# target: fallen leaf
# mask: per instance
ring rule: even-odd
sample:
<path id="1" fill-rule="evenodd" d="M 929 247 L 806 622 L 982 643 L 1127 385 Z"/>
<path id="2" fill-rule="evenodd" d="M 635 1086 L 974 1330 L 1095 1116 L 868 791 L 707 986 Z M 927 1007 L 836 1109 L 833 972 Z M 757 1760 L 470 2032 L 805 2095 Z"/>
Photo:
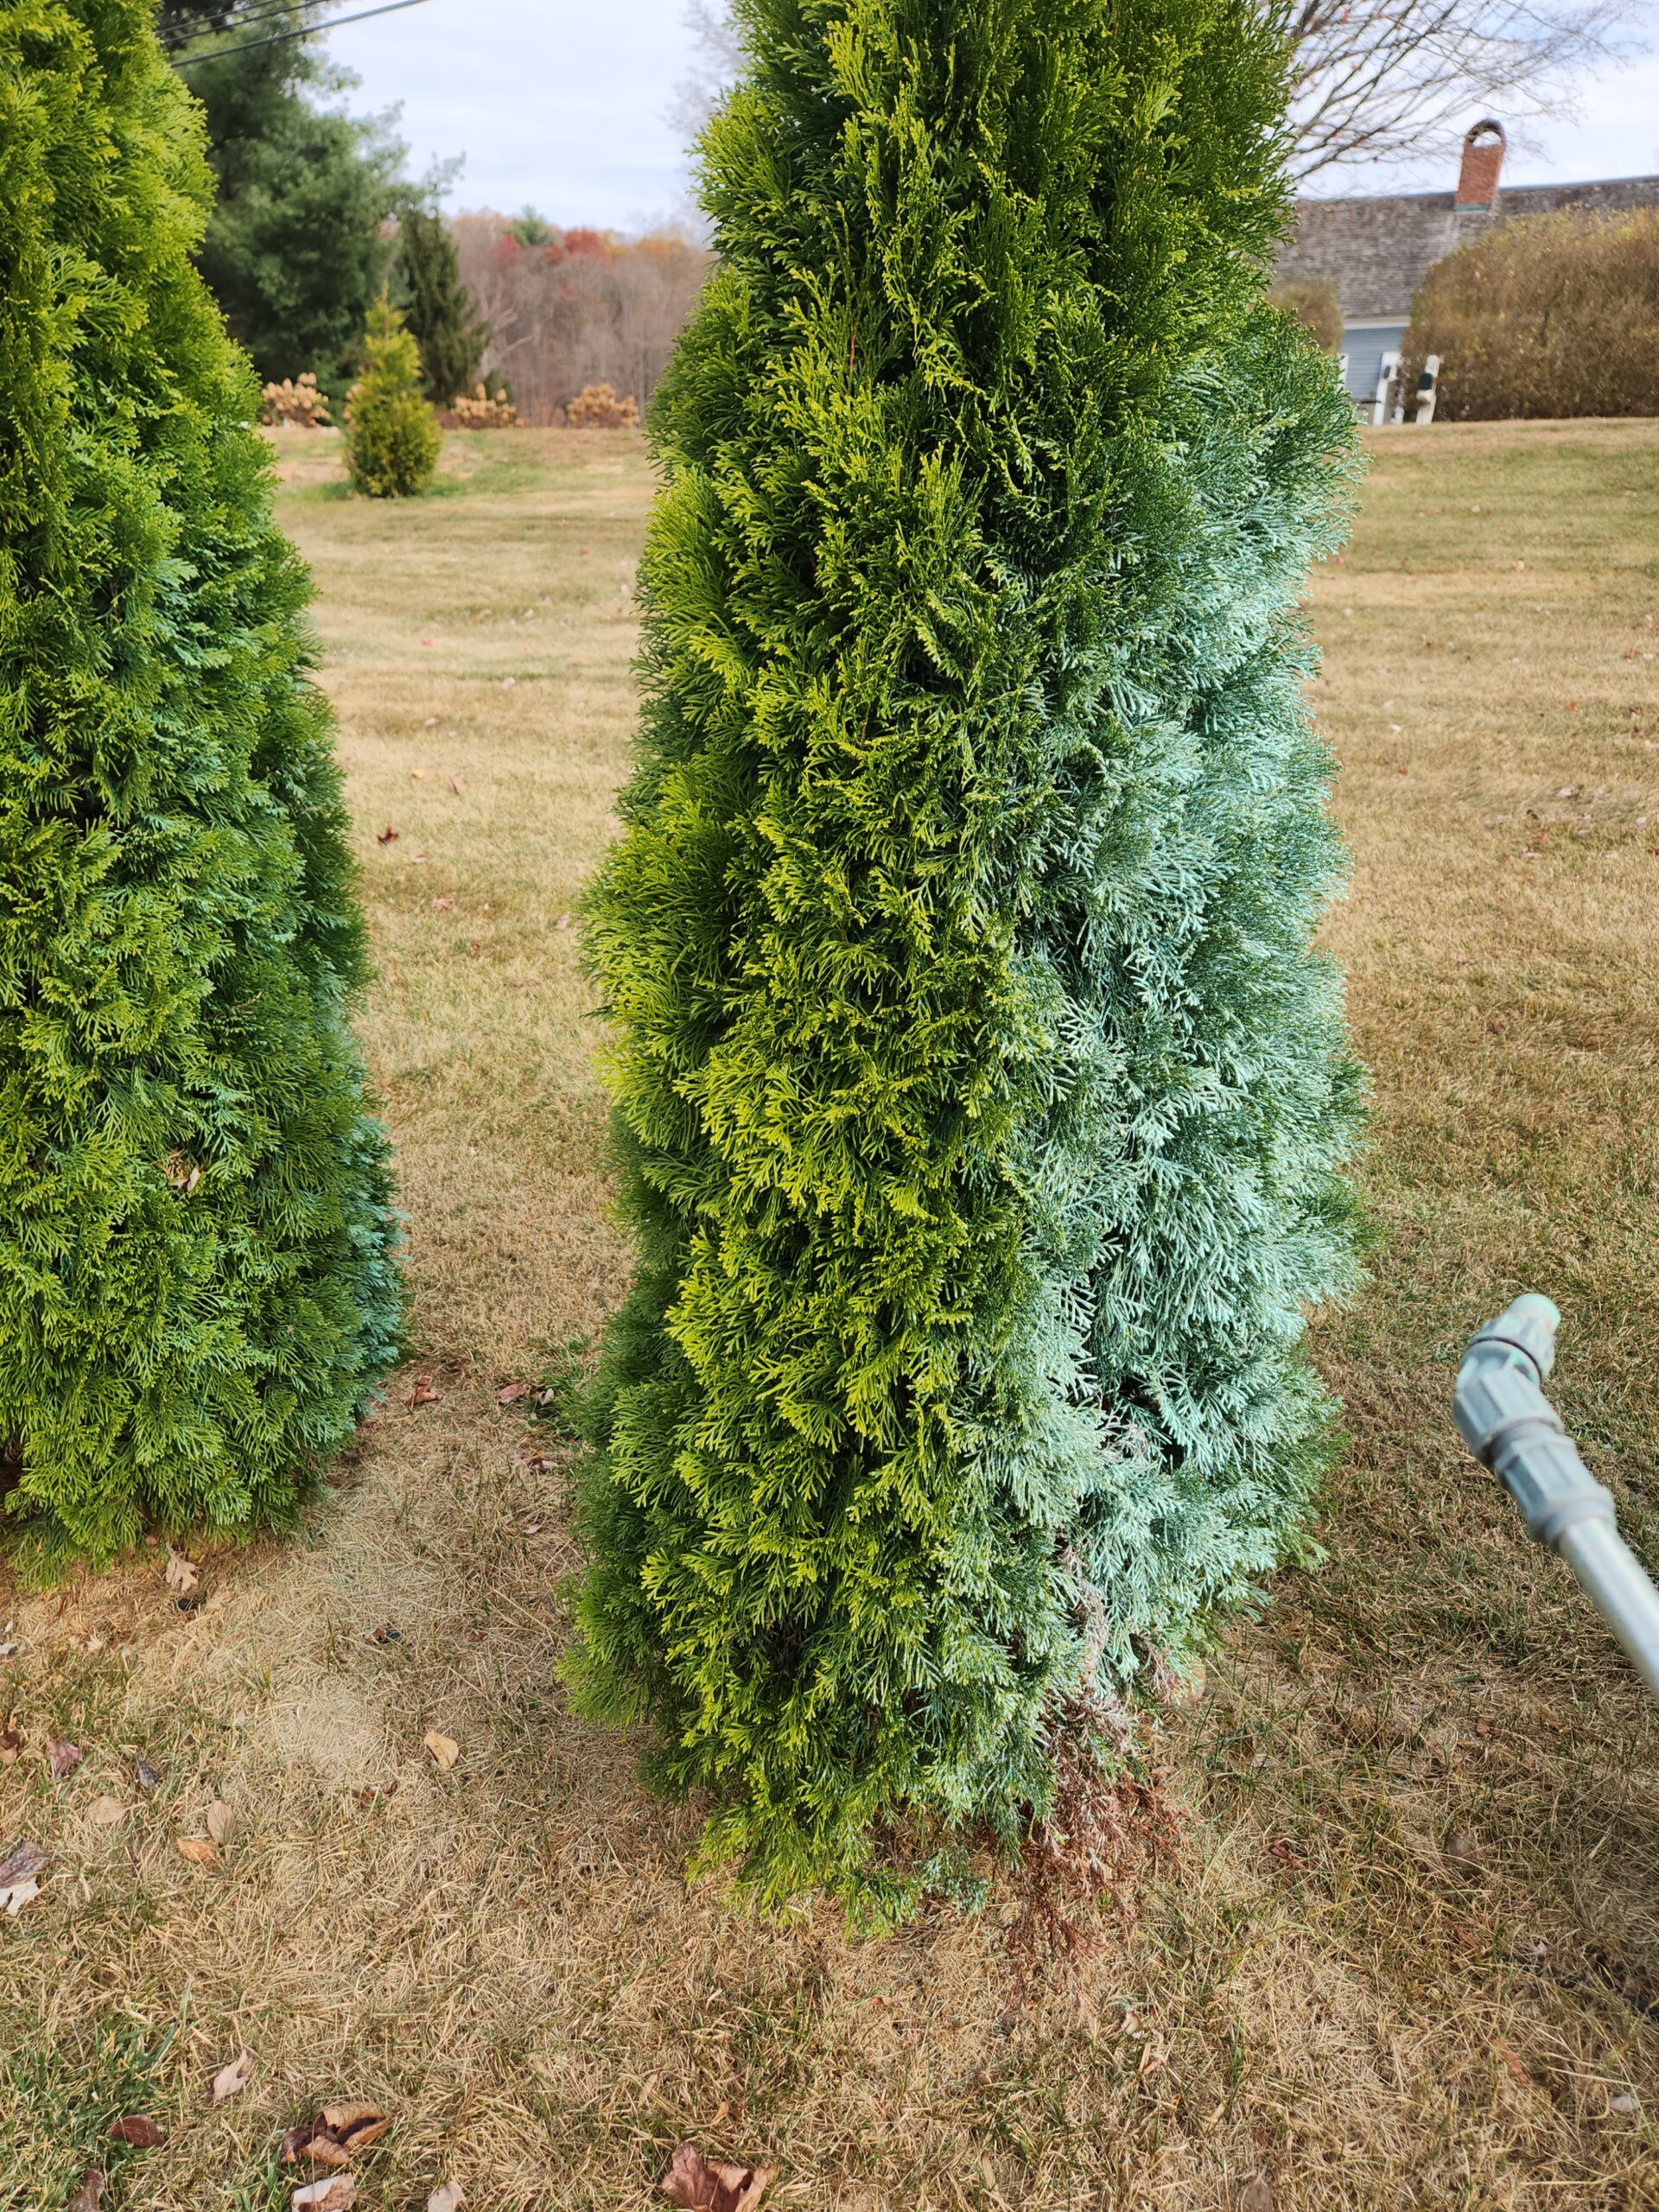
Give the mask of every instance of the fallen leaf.
<path id="1" fill-rule="evenodd" d="M 1238 2212 L 1274 2212 L 1274 2196 L 1271 2186 L 1265 2176 L 1259 2174 L 1251 2177 L 1244 2184 L 1238 2197 Z"/>
<path id="2" fill-rule="evenodd" d="M 125 1818 L 126 1808 L 118 1800 L 108 1795 L 103 1795 L 95 1800 L 88 1809 L 89 1819 L 99 1827 L 115 1827 Z"/>
<path id="3" fill-rule="evenodd" d="M 554 926 L 556 931 L 568 931 L 571 925 L 570 916 L 567 913 L 560 916 L 556 918 Z"/>
<path id="4" fill-rule="evenodd" d="M 0 1764 L 14 1764 L 21 1755 L 24 1739 L 10 1718 L 0 1728 Z"/>
<path id="5" fill-rule="evenodd" d="M 454 910 L 456 900 L 453 895 L 445 895 L 433 899 L 433 911 L 440 913 Z"/>
<path id="6" fill-rule="evenodd" d="M 356 2199 L 357 2182 L 349 2174 L 337 2174 L 302 2186 L 295 2191 L 290 2199 L 290 2212 L 349 2212 Z"/>
<path id="7" fill-rule="evenodd" d="M 528 1395 L 528 1386 L 519 1382 L 505 1386 L 497 1393 L 497 1402 L 505 1406 L 517 1402 Z"/>
<path id="8" fill-rule="evenodd" d="M 238 2094 L 253 2076 L 256 2063 L 251 2054 L 245 2049 L 236 2058 L 221 2068 L 215 2075 L 212 2086 L 212 2098 L 216 2104 Z"/>
<path id="9" fill-rule="evenodd" d="M 375 2104 L 356 2101 L 323 2107 L 319 2116 L 324 2127 L 352 2154 L 366 2148 L 385 2133 L 391 2125 L 391 2116 Z"/>
<path id="10" fill-rule="evenodd" d="M 427 2202 L 426 2212 L 456 2212 L 462 2201 L 463 2192 L 460 2183 L 450 2179 L 430 2193 Z"/>
<path id="11" fill-rule="evenodd" d="M 147 1793 L 153 1793 L 160 1785 L 162 1776 L 143 1757 L 140 1756 L 135 1760 L 135 1777 L 140 1787 Z"/>
<path id="12" fill-rule="evenodd" d="M 326 2126 L 321 2113 L 309 2121 L 287 2130 L 282 2139 L 280 2156 L 283 2164 L 294 2164 L 302 2159 L 314 2167 L 344 2170 L 350 2165 L 351 2152 L 334 2133 Z"/>
<path id="13" fill-rule="evenodd" d="M 388 824 L 377 836 L 377 842 L 383 845 L 397 841 L 399 835 L 398 830 Z"/>
<path id="14" fill-rule="evenodd" d="M 1137 2069 L 1137 2079 L 1145 2080 L 1165 2067 L 1167 2058 L 1167 2046 L 1163 2037 L 1154 2031 L 1145 2044 Z"/>
<path id="15" fill-rule="evenodd" d="M 456 795 L 464 795 L 466 787 L 462 779 L 458 776 L 452 776 L 451 780 L 453 789 Z"/>
<path id="16" fill-rule="evenodd" d="M 10 1916 L 15 1918 L 41 1894 L 40 1883 L 32 1878 L 28 1878 L 7 1889 L 0 1890 L 0 1903 Z"/>
<path id="17" fill-rule="evenodd" d="M 1467 1878 L 1478 1875 L 1481 1870 L 1482 1861 L 1478 1840 L 1468 1828 L 1459 1828 L 1453 1832 L 1448 1842 L 1445 1854 L 1447 1863 L 1460 1875 Z"/>
<path id="18" fill-rule="evenodd" d="M 210 1839 L 197 1837 L 183 1837 L 176 1839 L 175 1847 L 180 1856 L 189 1863 L 216 1870 L 221 1864 L 217 1847 Z"/>
<path id="19" fill-rule="evenodd" d="M 1514 2050 L 1501 2039 L 1494 2038 L 1491 2048 L 1515 2082 L 1522 2087 L 1532 2087 L 1530 2077 L 1525 2065 Z"/>
<path id="20" fill-rule="evenodd" d="M 1621 2116 L 1633 2115 L 1640 2109 L 1639 2101 L 1634 2094 L 1628 2093 L 1622 2093 L 1610 2099 L 1610 2111 Z"/>
<path id="21" fill-rule="evenodd" d="M 84 1754 L 77 1745 L 65 1741 L 54 1739 L 48 1741 L 47 1747 L 48 1761 L 53 1778 L 60 1781 L 67 1779 L 83 1763 Z"/>
<path id="22" fill-rule="evenodd" d="M 199 1580 L 199 1570 L 195 1564 L 169 1545 L 168 1567 L 166 1572 L 166 1585 L 179 1596 L 188 1596 L 196 1589 Z"/>
<path id="23" fill-rule="evenodd" d="M 429 1376 L 422 1376 L 416 1378 L 407 1403 L 411 1409 L 428 1404 L 440 1402 L 442 1395 L 433 1387 Z"/>
<path id="24" fill-rule="evenodd" d="M 9 1660 L 21 1652 L 23 1647 L 20 1642 L 12 1640 L 0 1642 L 0 1661 Z"/>
<path id="25" fill-rule="evenodd" d="M 460 1746 L 454 1740 L 435 1730 L 428 1730 L 423 1738 L 423 1743 L 442 1771 L 448 1772 L 455 1765 L 460 1756 Z"/>
<path id="26" fill-rule="evenodd" d="M 760 2204 L 772 2177 L 771 2170 L 707 2160 L 695 2145 L 683 2141 L 675 2150 L 669 2170 L 658 2185 L 661 2192 L 674 2204 L 692 2212 L 750 2212 Z"/>
<path id="27" fill-rule="evenodd" d="M 412 779 L 418 780 L 425 780 L 428 772 L 423 768 L 417 767 L 410 769 L 410 773 Z"/>
<path id="28" fill-rule="evenodd" d="M 88 2168 L 83 2174 L 66 2208 L 66 2212 L 96 2212 L 107 2187 L 106 2178 L 101 2171 L 94 2168 Z"/>
<path id="29" fill-rule="evenodd" d="M 10 1846 L 0 1858 L 0 1893 L 25 1882 L 45 1869 L 49 1863 L 49 1854 L 43 1847 L 29 1840 L 21 1840 Z"/>
<path id="30" fill-rule="evenodd" d="M 228 1843 L 234 1826 L 234 1816 L 230 1807 L 222 1801 L 215 1800 L 207 1809 L 204 1818 L 204 1824 L 213 1842 L 221 1847 Z"/>
<path id="31" fill-rule="evenodd" d="M 111 2139 L 139 2149 L 158 2147 L 167 2140 L 164 2132 L 149 2116 L 135 2114 L 124 2117 L 113 2122 L 107 2132 Z"/>

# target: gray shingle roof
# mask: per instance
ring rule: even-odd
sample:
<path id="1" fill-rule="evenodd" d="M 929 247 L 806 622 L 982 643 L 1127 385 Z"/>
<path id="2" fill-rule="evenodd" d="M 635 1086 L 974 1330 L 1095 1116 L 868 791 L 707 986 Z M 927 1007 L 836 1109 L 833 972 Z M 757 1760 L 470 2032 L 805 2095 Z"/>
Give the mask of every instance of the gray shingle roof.
<path id="1" fill-rule="evenodd" d="M 1298 202 L 1296 229 L 1280 253 L 1276 273 L 1281 281 L 1333 280 L 1345 318 L 1407 317 L 1413 295 L 1432 264 L 1495 222 L 1546 213 L 1567 207 L 1611 213 L 1659 205 L 1659 175 L 1573 184 L 1516 187 L 1501 190 L 1493 209 L 1456 207 L 1453 191 L 1337 200 L 1306 199 Z"/>

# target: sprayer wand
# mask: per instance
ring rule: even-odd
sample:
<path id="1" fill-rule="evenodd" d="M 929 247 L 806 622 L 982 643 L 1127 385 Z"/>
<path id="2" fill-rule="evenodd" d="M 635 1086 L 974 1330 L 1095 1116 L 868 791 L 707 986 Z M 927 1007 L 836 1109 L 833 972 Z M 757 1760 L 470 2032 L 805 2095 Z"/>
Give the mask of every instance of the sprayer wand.
<path id="1" fill-rule="evenodd" d="M 1659 1698 L 1659 1592 L 1617 1530 L 1613 1497 L 1590 1473 L 1541 1387 L 1553 1367 L 1560 1312 L 1547 1298 L 1530 1294 L 1520 1298 L 1474 1338 L 1461 1363 L 1454 1395 L 1454 1418 L 1475 1457 L 1494 1471 L 1516 1503 L 1532 1535 L 1562 1554 L 1655 1696 Z"/>

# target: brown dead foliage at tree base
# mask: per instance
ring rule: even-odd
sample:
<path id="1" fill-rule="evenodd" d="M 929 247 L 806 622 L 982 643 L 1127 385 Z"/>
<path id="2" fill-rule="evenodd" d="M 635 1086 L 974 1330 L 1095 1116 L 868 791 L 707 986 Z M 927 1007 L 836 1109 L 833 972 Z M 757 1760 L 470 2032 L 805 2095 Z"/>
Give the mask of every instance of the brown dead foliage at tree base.
<path id="1" fill-rule="evenodd" d="M 1039 1963 L 1073 1967 L 1101 1948 L 1100 1912 L 1109 1905 L 1122 1936 L 1133 1931 L 1154 1877 L 1173 1870 L 1179 1862 L 1182 1821 L 1167 1789 L 1172 1770 L 1152 1764 L 1154 1724 L 1150 1715 L 1134 1719 L 1120 1706 L 1093 1692 L 1073 1698 L 1059 1714 L 1054 1741 L 1055 1796 L 1047 1816 L 1033 1824 L 1020 1853 L 1022 1898 L 1007 1934 L 1007 1951 L 1023 1993 Z"/>

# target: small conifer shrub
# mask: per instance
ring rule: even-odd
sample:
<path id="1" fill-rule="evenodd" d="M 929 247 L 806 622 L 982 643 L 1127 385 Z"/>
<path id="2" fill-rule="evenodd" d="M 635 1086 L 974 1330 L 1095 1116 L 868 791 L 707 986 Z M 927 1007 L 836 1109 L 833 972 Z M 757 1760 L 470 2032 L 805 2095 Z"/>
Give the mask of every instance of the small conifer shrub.
<path id="1" fill-rule="evenodd" d="M 365 344 L 369 366 L 348 395 L 346 415 L 345 456 L 351 481 L 359 493 L 375 498 L 413 496 L 430 483 L 441 450 L 442 435 L 435 416 L 424 397 L 421 353 L 399 311 L 384 296 L 371 313 Z"/>
<path id="2" fill-rule="evenodd" d="M 347 1014 L 364 960 L 327 710 L 307 677 L 308 579 L 273 525 L 257 386 L 193 265 L 210 186 L 190 101 L 156 48 L 148 0 L 22 0 L 0 10 L 0 268 L 6 334 L 0 349 L 0 1487 L 11 1535 L 33 1572 L 107 1557 L 151 1529 L 236 1532 L 290 1520 L 398 1351 L 401 1294 L 383 1133 L 368 1116 Z"/>
<path id="3" fill-rule="evenodd" d="M 1360 1109 L 1336 977 L 1309 943 L 1340 864 L 1302 692 L 1311 653 L 1295 610 L 1309 561 L 1338 543 L 1353 429 L 1332 366 L 1265 298 L 1265 272 L 1284 220 L 1282 44 L 1249 0 L 744 0 L 748 73 L 712 121 L 702 147 L 716 270 L 652 409 L 664 486 L 648 540 L 643 752 L 588 919 L 614 1038 L 618 1141 L 642 1263 L 590 1394 L 581 1516 L 589 1561 L 571 1671 L 589 1714 L 655 1727 L 654 1775 L 715 1798 L 702 1852 L 772 1902 L 823 1885 L 876 1919 L 902 1910 L 940 1865 L 892 1851 L 979 1830 L 1018 1842 L 1085 1739 L 1102 1760 L 1134 1687 L 1189 1663 L 1215 1621 L 1286 1556 L 1329 1449 L 1330 1409 L 1302 1351 L 1305 1309 L 1350 1279 L 1352 1211 L 1340 1174 Z"/>

